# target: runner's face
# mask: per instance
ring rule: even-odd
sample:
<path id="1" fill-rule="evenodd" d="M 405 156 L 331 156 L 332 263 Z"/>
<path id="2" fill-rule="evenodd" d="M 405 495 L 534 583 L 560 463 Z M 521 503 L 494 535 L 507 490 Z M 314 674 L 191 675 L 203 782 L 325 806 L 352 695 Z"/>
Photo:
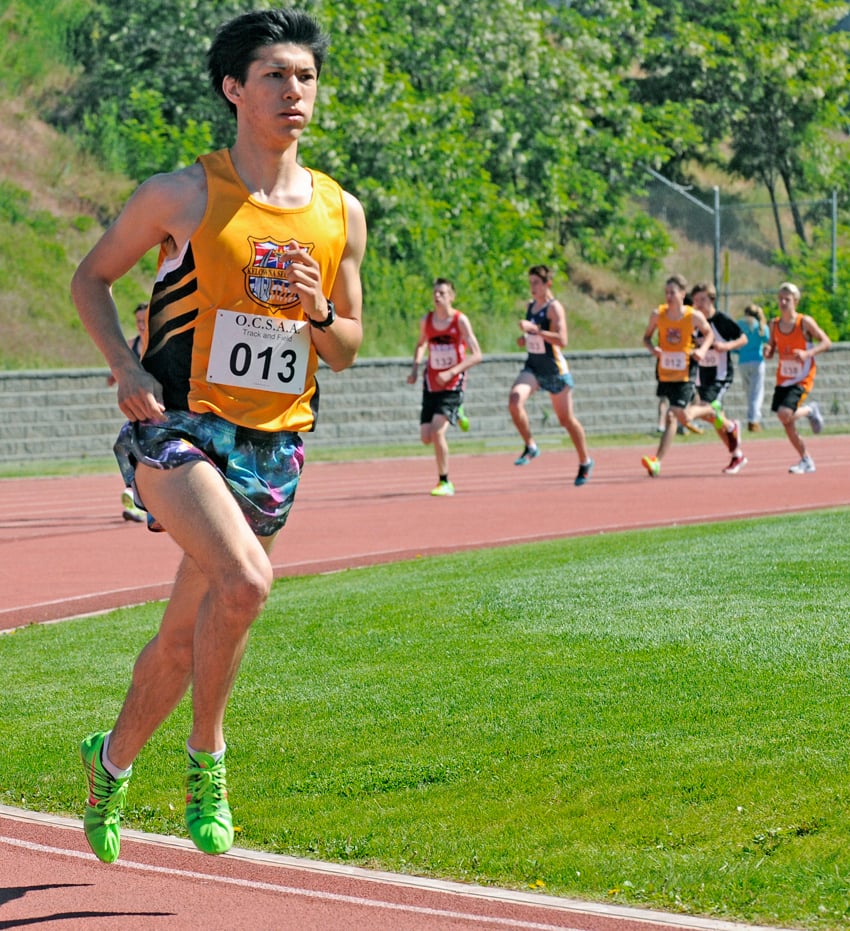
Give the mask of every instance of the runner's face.
<path id="1" fill-rule="evenodd" d="M 529 286 L 532 296 L 537 299 L 546 294 L 547 284 L 538 276 L 533 274 L 529 276 Z"/>
<path id="2" fill-rule="evenodd" d="M 317 72 L 312 52 L 307 48 L 290 44 L 275 44 L 258 49 L 258 56 L 249 67 L 245 83 L 241 85 L 232 78 L 225 79 L 225 89 L 234 94 L 241 126 L 243 120 L 255 124 L 257 128 L 287 137 L 299 137 L 311 120 L 317 93 Z"/>
<path id="3" fill-rule="evenodd" d="M 790 291 L 783 290 L 778 293 L 778 303 L 780 311 L 788 313 L 795 311 L 796 305 L 796 300 L 794 296 Z"/>
<path id="4" fill-rule="evenodd" d="M 668 306 L 676 308 L 681 307 L 685 293 L 674 284 L 669 284 L 665 286 L 665 299 Z"/>
<path id="5" fill-rule="evenodd" d="M 707 292 L 703 291 L 698 291 L 693 294 L 692 301 L 693 306 L 707 317 L 711 316 L 713 312 L 713 303 Z"/>
<path id="6" fill-rule="evenodd" d="M 452 302 L 453 294 L 452 289 L 448 286 L 444 284 L 435 287 L 433 291 L 433 299 L 436 308 L 449 308 Z"/>

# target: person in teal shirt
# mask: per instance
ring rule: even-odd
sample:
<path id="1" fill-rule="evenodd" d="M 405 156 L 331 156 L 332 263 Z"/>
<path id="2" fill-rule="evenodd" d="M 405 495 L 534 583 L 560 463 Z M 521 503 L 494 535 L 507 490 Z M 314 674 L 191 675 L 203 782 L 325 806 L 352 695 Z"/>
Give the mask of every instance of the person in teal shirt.
<path id="1" fill-rule="evenodd" d="M 756 304 L 749 304 L 744 311 L 744 315 L 738 322 L 748 341 L 739 349 L 738 366 L 747 399 L 747 412 L 748 430 L 752 432 L 762 430 L 762 406 L 764 395 L 765 375 L 766 363 L 764 357 L 764 346 L 769 340 L 769 330 L 763 308 Z"/>

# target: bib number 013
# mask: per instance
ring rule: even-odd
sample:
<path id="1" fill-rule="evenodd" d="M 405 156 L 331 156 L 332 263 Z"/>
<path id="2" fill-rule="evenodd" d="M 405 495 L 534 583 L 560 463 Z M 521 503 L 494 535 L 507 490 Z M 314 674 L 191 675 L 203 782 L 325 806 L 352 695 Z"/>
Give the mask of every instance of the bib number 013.
<path id="1" fill-rule="evenodd" d="M 295 321 L 264 315 L 218 310 L 206 376 L 209 381 L 219 384 L 287 394 L 301 394 L 304 390 L 310 346 L 310 338 L 305 321 Z"/>

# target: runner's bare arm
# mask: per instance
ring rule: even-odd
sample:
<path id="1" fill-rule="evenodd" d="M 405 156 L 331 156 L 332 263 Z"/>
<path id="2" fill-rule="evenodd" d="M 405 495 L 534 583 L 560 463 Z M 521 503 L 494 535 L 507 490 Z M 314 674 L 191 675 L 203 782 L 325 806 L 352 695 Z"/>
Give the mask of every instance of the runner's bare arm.
<path id="1" fill-rule="evenodd" d="M 361 203 L 347 192 L 345 196 L 348 210 L 348 238 L 330 298 L 335 304 L 336 321 L 325 329 L 310 328 L 313 341 L 319 356 L 335 371 L 340 371 L 353 364 L 362 342 L 362 288 L 360 270 L 365 251 L 367 235 L 365 215 Z M 326 319 L 328 312 L 326 297 L 323 293 L 318 268 L 308 254 L 300 252 L 294 254 L 290 277 L 291 285 L 298 290 L 305 315 L 319 321 Z"/>
<path id="2" fill-rule="evenodd" d="M 550 305 L 547 315 L 549 326 L 549 331 L 541 334 L 545 340 L 558 346 L 563 349 L 568 345 L 568 334 L 565 310 L 563 306 L 558 300 L 554 300 Z"/>
<path id="3" fill-rule="evenodd" d="M 458 374 L 469 369 L 478 364 L 483 360 L 483 356 L 480 346 L 471 326 L 469 319 L 465 314 L 461 313 L 459 323 L 460 331 L 467 348 L 467 351 L 463 362 L 454 368 L 457 375 Z"/>
<path id="4" fill-rule="evenodd" d="M 71 283 L 71 291 L 81 321 L 104 357 L 118 384 L 117 402 L 120 409 L 131 420 L 160 419 L 163 411 L 161 385 L 143 369 L 128 344 L 122 330 L 112 292 L 112 284 L 124 275 L 152 248 L 186 240 L 196 226 L 205 205 L 205 186 L 202 178 L 199 186 L 197 173 L 186 169 L 167 175 L 157 175 L 142 184 L 131 197 L 118 217 L 78 266 Z"/>
<path id="5" fill-rule="evenodd" d="M 649 322 L 645 331 L 643 338 L 643 344 L 650 352 L 657 357 L 661 355 L 661 350 L 653 341 L 653 337 L 658 325 L 658 311 L 653 311 L 650 316 Z"/>
<path id="6" fill-rule="evenodd" d="M 699 332 L 702 337 L 702 340 L 698 348 L 693 352 L 693 357 L 700 365 L 704 360 L 706 355 L 714 340 L 714 332 L 704 315 L 700 311 L 694 310 L 692 318 L 695 330 Z"/>
<path id="7" fill-rule="evenodd" d="M 803 321 L 804 332 L 808 340 L 813 343 L 812 347 L 802 355 L 812 357 L 818 354 L 826 351 L 831 347 L 832 343 L 830 339 L 816 321 L 811 316 L 805 315 Z"/>
<path id="8" fill-rule="evenodd" d="M 426 348 L 428 344 L 428 339 L 425 327 L 427 314 L 421 318 L 419 337 L 414 352 L 411 370 L 407 378 L 408 384 L 415 384 L 418 379 L 418 369 L 424 357 Z"/>
<path id="9" fill-rule="evenodd" d="M 769 325 L 769 340 L 764 347 L 763 352 L 764 358 L 769 361 L 774 355 L 776 348 L 775 335 L 774 331 L 775 321 L 772 321 Z"/>

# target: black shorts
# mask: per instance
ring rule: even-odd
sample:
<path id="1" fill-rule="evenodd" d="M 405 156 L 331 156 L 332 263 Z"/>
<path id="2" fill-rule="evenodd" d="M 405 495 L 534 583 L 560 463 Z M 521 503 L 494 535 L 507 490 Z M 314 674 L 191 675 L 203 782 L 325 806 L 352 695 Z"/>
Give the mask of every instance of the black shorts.
<path id="1" fill-rule="evenodd" d="M 453 427 L 457 424 L 458 410 L 463 402 L 463 391 L 458 389 L 436 392 L 431 392 L 424 388 L 420 418 L 420 424 L 426 424 L 431 423 L 435 415 L 443 415 Z"/>
<path id="2" fill-rule="evenodd" d="M 685 409 L 693 400 L 695 389 L 693 382 L 665 382 L 659 381 L 657 385 L 657 396 L 663 398 L 667 398 L 670 404 L 671 408 L 678 408 Z"/>
<path id="3" fill-rule="evenodd" d="M 796 411 L 798 407 L 807 394 L 799 383 L 790 385 L 779 385 L 775 386 L 771 407 L 772 412 L 777 412 L 780 407 L 784 407 Z"/>
<path id="4" fill-rule="evenodd" d="M 704 386 L 698 384 L 697 389 L 699 400 L 706 404 L 710 404 L 715 401 L 722 402 L 727 390 L 731 386 L 731 382 L 727 381 L 716 381 Z"/>

